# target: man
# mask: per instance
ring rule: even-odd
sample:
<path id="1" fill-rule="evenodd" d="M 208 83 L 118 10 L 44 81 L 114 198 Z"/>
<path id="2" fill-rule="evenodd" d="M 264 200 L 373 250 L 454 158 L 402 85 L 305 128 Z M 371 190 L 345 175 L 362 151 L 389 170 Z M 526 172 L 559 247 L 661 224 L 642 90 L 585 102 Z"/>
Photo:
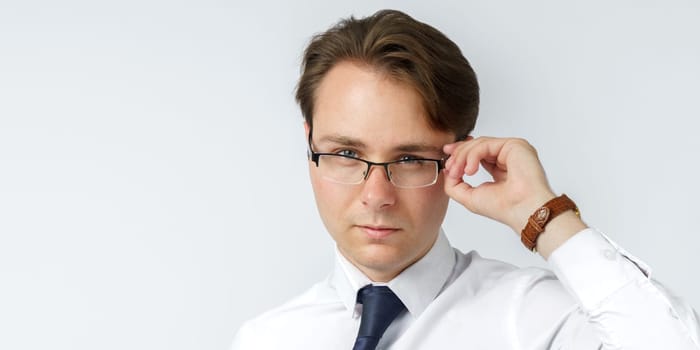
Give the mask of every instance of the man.
<path id="1" fill-rule="evenodd" d="M 647 277 L 645 265 L 584 224 L 578 216 L 578 209 L 567 196 L 557 196 L 548 184 L 535 150 L 524 140 L 470 136 L 478 110 L 478 87 L 475 75 L 459 48 L 439 31 L 398 11 L 382 11 L 363 19 L 347 19 L 314 38 L 306 50 L 297 91 L 309 147 L 309 171 L 320 216 L 337 245 L 337 264 L 329 277 L 290 302 L 245 324 L 234 339 L 233 349 L 609 349 L 698 349 L 698 323 L 692 309 Z M 535 251 L 550 263 L 553 273 L 542 269 L 517 269 L 505 263 L 482 258 L 475 252 L 464 254 L 450 246 L 441 228 L 450 197 L 471 211 L 506 224 L 518 234 L 527 248 Z M 473 175 L 481 165 L 492 175 L 494 181 L 474 187 L 463 181 L 464 175 Z"/>

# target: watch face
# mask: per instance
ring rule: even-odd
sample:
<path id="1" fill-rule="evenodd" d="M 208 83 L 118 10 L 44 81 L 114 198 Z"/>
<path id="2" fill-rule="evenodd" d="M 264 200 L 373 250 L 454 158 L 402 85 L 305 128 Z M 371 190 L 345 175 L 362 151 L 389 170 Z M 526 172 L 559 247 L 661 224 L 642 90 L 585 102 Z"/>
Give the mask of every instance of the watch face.
<path id="1" fill-rule="evenodd" d="M 535 214 L 535 221 L 541 226 L 543 226 L 548 221 L 550 214 L 550 209 L 547 207 L 540 207 Z"/>

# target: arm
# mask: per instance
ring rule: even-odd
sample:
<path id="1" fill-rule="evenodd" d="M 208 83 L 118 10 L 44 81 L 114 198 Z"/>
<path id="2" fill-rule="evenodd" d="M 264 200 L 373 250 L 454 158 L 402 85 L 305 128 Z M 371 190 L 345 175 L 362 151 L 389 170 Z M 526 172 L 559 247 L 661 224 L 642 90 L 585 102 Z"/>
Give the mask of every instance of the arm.
<path id="1" fill-rule="evenodd" d="M 563 285 L 578 302 L 600 343 L 607 349 L 698 349 L 698 322 L 692 309 L 650 279 L 644 265 L 596 231 L 588 228 L 573 211 L 568 211 L 551 220 L 537 240 L 537 252 L 546 259 Z M 445 171 L 445 190 L 448 195 L 472 212 L 494 219 L 511 227 L 518 235 L 532 213 L 543 204 L 554 197 L 534 148 L 524 140 L 491 138 L 484 137 L 446 145 L 443 150 L 450 155 Z M 474 175 L 481 164 L 492 176 L 494 181 L 472 186 L 462 180 L 464 175 Z M 570 344 L 574 349 L 578 339 L 558 339 L 559 344 Z"/>

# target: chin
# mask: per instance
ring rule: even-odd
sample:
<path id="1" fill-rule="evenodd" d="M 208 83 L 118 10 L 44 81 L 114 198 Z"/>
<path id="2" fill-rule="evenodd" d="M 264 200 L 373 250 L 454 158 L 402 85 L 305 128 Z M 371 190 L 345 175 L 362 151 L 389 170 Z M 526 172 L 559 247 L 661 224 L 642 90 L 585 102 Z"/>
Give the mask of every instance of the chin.
<path id="1" fill-rule="evenodd" d="M 397 250 L 397 248 L 385 245 L 373 245 L 372 247 L 368 247 L 355 257 L 355 263 L 362 265 L 362 267 L 380 272 L 391 274 L 397 274 L 408 266 L 414 260 L 402 252 Z"/>

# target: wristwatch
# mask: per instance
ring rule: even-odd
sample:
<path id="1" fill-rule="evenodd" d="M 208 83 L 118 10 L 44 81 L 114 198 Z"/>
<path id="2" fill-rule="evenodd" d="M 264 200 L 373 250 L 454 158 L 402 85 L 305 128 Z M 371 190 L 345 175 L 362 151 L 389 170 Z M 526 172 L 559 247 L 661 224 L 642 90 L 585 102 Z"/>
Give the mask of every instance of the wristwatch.
<path id="1" fill-rule="evenodd" d="M 579 210 L 573 201 L 563 193 L 562 195 L 547 202 L 530 216 L 525 227 L 521 232 L 521 241 L 531 251 L 536 252 L 536 243 L 539 236 L 545 230 L 545 226 L 555 217 L 569 210 L 574 210 L 577 216 L 580 216 Z"/>

